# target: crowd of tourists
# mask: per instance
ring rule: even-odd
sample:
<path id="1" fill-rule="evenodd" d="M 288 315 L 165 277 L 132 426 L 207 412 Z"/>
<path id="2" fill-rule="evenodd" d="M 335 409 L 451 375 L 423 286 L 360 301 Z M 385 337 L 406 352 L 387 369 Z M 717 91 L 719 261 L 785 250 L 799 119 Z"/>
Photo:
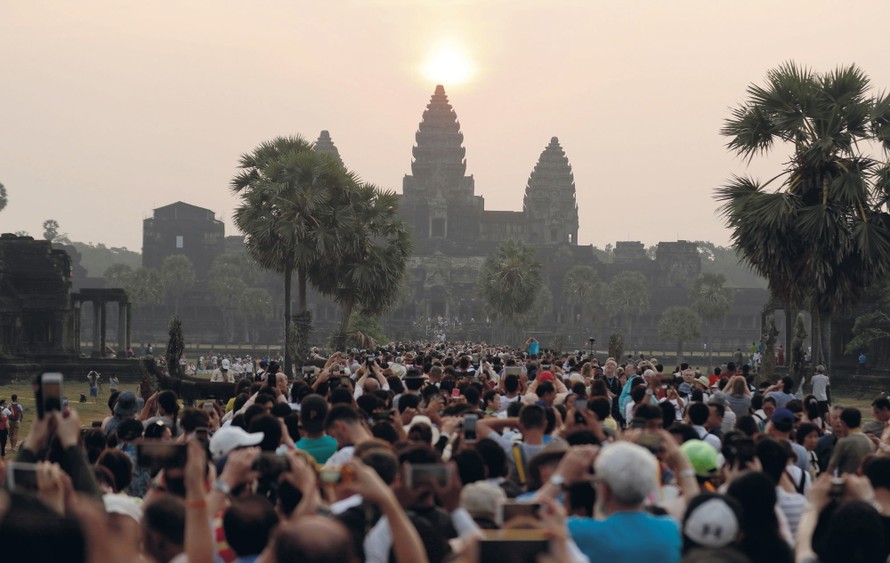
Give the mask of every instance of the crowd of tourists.
<path id="1" fill-rule="evenodd" d="M 5 485 L 0 492 L 0 546 L 9 560 L 42 561 L 250 562 L 601 561 L 630 562 L 888 562 L 890 554 L 890 399 L 876 398 L 866 425 L 861 412 L 832 402 L 830 380 L 821 365 L 800 385 L 789 378 L 762 382 L 732 362 L 703 374 L 684 364 L 666 369 L 655 360 L 598 359 L 580 354 L 552 354 L 531 338 L 521 350 L 457 343 L 398 345 L 373 350 L 314 355 L 289 378 L 277 361 L 254 361 L 251 373 L 238 372 L 232 397 L 185 406 L 173 391 L 161 390 L 145 397 L 128 390 L 115 390 L 108 399 L 108 414 L 98 427 L 83 429 L 76 408 L 60 405 L 36 415 L 13 460 L 1 461 Z"/>

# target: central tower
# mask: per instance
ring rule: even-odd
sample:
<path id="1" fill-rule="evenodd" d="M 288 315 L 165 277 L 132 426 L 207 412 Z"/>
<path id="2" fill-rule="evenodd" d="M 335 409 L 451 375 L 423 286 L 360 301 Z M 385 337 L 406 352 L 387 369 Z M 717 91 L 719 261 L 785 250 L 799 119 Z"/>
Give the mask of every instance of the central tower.
<path id="1" fill-rule="evenodd" d="M 474 177 L 465 175 L 466 169 L 465 151 L 460 124 L 442 85 L 438 85 L 423 115 L 415 136 L 416 144 L 413 148 L 412 174 L 404 177 L 401 210 L 405 219 L 412 228 L 414 241 L 423 245 L 424 241 L 439 239 L 454 241 L 471 241 L 477 239 L 481 229 L 480 224 L 484 203 L 483 198 L 474 194 Z"/>

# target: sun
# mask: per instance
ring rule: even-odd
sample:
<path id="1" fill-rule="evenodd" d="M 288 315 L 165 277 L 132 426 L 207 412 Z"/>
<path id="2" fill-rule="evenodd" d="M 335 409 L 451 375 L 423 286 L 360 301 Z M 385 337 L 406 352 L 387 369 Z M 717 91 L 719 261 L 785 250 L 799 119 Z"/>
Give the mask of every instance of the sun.
<path id="1" fill-rule="evenodd" d="M 472 65 L 466 54 L 461 48 L 454 45 L 442 45 L 430 54 L 423 66 L 424 73 L 426 77 L 438 84 L 451 85 L 467 82 L 472 76 Z"/>

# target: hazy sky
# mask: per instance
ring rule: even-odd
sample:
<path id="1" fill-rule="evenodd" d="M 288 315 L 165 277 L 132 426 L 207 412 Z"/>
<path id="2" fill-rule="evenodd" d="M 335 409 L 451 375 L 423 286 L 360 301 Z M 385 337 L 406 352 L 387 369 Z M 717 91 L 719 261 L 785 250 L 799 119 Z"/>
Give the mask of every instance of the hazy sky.
<path id="1" fill-rule="evenodd" d="M 881 90 L 890 87 L 890 66 L 883 24 L 890 20 L 890 2 L 769 1 L 413 0 L 0 0 L 0 182 L 7 187 L 10 203 L 0 215 L 0 232 L 26 231 L 39 236 L 43 219 L 55 218 L 72 239 L 141 250 L 142 221 L 156 207 L 181 200 L 214 210 L 234 235 L 231 217 L 236 201 L 227 188 L 239 155 L 273 136 L 299 133 L 313 140 L 328 128 L 346 164 L 367 180 L 400 192 L 402 177 L 409 172 L 414 133 L 436 83 L 422 72 L 425 63 L 443 44 L 465 54 L 474 69 L 469 82 L 444 85 L 463 127 L 468 167 L 489 210 L 520 210 L 528 176 L 552 136 L 558 136 L 574 169 L 581 220 L 579 241 L 600 246 L 619 240 L 708 239 L 724 245 L 730 237 L 716 213 L 712 191 L 734 173 L 745 173 L 745 164 L 726 152 L 719 128 L 750 82 L 762 82 L 767 70 L 791 59 L 823 71 L 855 61 Z M 747 168 L 756 175 L 770 177 L 788 154 L 784 147 L 776 158 Z"/>

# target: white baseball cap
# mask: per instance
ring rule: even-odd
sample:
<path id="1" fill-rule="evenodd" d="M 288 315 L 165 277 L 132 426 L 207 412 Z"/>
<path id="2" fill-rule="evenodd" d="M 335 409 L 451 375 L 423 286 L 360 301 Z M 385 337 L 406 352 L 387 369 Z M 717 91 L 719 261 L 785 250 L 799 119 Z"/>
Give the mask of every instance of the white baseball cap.
<path id="1" fill-rule="evenodd" d="M 240 427 L 236 426 L 228 426 L 220 429 L 213 435 L 210 441 L 210 452 L 214 459 L 218 459 L 226 455 L 236 448 L 258 445 L 264 438 L 264 432 L 249 433 Z"/>

